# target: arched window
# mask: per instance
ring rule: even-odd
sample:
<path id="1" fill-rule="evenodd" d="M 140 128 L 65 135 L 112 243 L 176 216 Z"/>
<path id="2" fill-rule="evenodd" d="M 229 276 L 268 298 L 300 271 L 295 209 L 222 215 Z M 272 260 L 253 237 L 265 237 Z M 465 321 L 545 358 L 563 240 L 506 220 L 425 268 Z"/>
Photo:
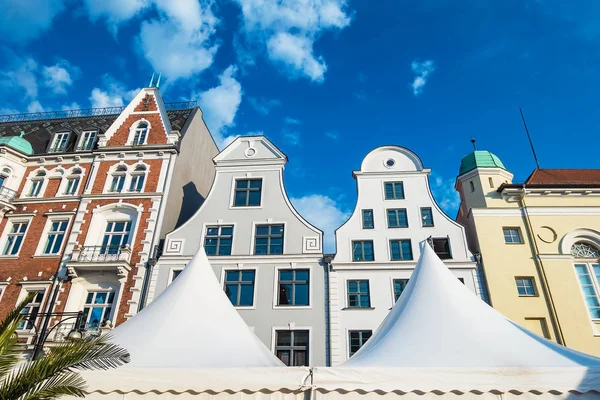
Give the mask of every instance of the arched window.
<path id="1" fill-rule="evenodd" d="M 137 126 L 135 131 L 133 140 L 132 144 L 135 145 L 141 145 L 146 143 L 147 136 L 148 130 L 148 124 L 145 122 L 140 122 Z"/>
<path id="2" fill-rule="evenodd" d="M 581 286 L 584 299 L 591 317 L 591 318 L 596 319 L 600 318 L 600 250 L 596 247 L 590 244 L 583 242 L 575 242 L 571 248 L 571 254 L 576 260 L 574 265 L 579 282 Z"/>
<path id="3" fill-rule="evenodd" d="M 132 177 L 129 189 L 130 192 L 142 192 L 144 184 L 146 171 L 146 166 L 141 164 L 137 165 L 132 173 Z"/>
<path id="4" fill-rule="evenodd" d="M 33 197 L 35 197 L 39 195 L 41 191 L 41 189 L 43 185 L 44 179 L 46 176 L 46 171 L 43 170 L 39 170 L 31 180 L 31 184 L 29 192 L 28 191 L 28 196 Z"/>
<path id="5" fill-rule="evenodd" d="M 123 189 L 127 171 L 127 167 L 123 165 L 119 165 L 115 170 L 112 175 L 112 180 L 110 188 L 110 192 L 120 193 Z"/>
<path id="6" fill-rule="evenodd" d="M 80 182 L 82 171 L 80 168 L 75 168 L 71 171 L 71 175 L 67 177 L 67 183 L 65 191 L 65 195 L 76 195 Z"/>
<path id="7" fill-rule="evenodd" d="M 8 168 L 3 168 L 0 174 L 0 188 L 4 187 L 9 178 L 11 174 L 11 170 Z"/>

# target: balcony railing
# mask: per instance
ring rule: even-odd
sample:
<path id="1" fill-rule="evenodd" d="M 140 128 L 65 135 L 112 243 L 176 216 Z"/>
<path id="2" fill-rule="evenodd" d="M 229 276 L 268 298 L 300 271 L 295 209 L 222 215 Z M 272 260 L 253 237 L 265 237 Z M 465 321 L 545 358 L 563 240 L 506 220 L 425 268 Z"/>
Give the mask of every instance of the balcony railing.
<path id="1" fill-rule="evenodd" d="M 123 260 L 123 256 L 127 252 L 127 256 L 131 253 L 129 247 L 117 246 L 82 246 L 79 251 L 76 258 L 78 262 L 111 262 Z"/>
<path id="2" fill-rule="evenodd" d="M 0 200 L 6 201 L 8 202 L 12 201 L 17 197 L 18 193 L 17 191 L 10 189 L 6 187 L 1 187 L 0 190 Z"/>
<path id="3" fill-rule="evenodd" d="M 98 324 L 83 324 L 83 326 L 77 326 L 77 323 L 63 323 L 56 327 L 56 328 L 52 335 L 48 339 L 48 341 L 58 342 L 62 342 L 66 341 L 69 337 L 69 335 L 73 330 L 77 330 L 81 333 L 83 338 L 94 336 L 99 336 L 103 333 Z"/>

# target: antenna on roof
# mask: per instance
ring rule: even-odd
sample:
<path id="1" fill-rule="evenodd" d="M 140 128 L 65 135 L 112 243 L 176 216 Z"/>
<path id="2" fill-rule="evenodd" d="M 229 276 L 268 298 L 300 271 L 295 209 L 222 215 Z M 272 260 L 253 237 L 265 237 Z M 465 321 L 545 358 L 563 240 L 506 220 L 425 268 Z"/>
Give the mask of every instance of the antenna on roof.
<path id="1" fill-rule="evenodd" d="M 470 140 L 473 146 L 475 152 L 477 150 L 476 146 L 476 142 L 475 138 L 473 138 Z"/>
<path id="2" fill-rule="evenodd" d="M 521 108 L 519 108 L 523 123 L 531 148 L 535 161 L 537 169 L 541 168 L 540 167 L 539 163 L 534 147 L 528 128 L 525 120 L 523 112 Z"/>
<path id="3" fill-rule="evenodd" d="M 154 78 L 155 74 L 153 73 L 148 87 L 153 87 Z"/>
<path id="4" fill-rule="evenodd" d="M 156 84 L 156 88 L 159 88 L 161 79 L 162 73 L 159 73 L 159 76 Z"/>

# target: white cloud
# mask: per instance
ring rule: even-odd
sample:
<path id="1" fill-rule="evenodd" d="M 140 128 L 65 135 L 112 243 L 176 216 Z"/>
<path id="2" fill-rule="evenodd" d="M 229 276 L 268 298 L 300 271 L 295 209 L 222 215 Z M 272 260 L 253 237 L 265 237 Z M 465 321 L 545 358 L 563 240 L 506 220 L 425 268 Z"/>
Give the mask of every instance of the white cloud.
<path id="1" fill-rule="evenodd" d="M 67 87 L 72 86 L 74 80 L 79 78 L 81 72 L 79 68 L 71 65 L 67 60 L 59 60 L 54 66 L 45 66 L 43 69 L 42 74 L 45 86 L 50 88 L 55 94 L 67 94 Z"/>
<path id="2" fill-rule="evenodd" d="M 314 55 L 314 43 L 325 31 L 345 29 L 352 21 L 347 9 L 346 0 L 235 0 L 241 6 L 244 25 L 243 31 L 248 42 L 259 42 L 266 48 L 268 57 L 288 72 L 290 77 L 295 78 L 302 76 L 306 77 L 315 82 L 323 82 L 327 66 L 323 57 Z M 248 58 L 247 47 L 239 44 L 235 47 L 242 50 L 241 58 Z"/>
<path id="3" fill-rule="evenodd" d="M 27 112 L 30 113 L 44 112 L 45 110 L 42 106 L 39 101 L 35 100 L 35 101 L 30 102 L 27 108 Z"/>
<path id="4" fill-rule="evenodd" d="M 20 111 L 12 108 L 0 108 L 0 115 L 7 115 L 16 114 L 20 114 Z"/>
<path id="5" fill-rule="evenodd" d="M 324 231 L 324 252 L 331 253 L 335 252 L 335 240 L 334 231 L 340 226 L 349 218 L 350 212 L 343 210 L 333 199 L 322 195 L 314 194 L 296 198 L 291 198 L 291 202 L 299 213 L 309 222 Z"/>
<path id="6" fill-rule="evenodd" d="M 220 84 L 197 95 L 200 106 L 203 111 L 203 116 L 219 148 L 223 148 L 227 140 L 232 141 L 227 134 L 228 128 L 235 126 L 235 117 L 241 103 L 243 91 L 240 83 L 234 78 L 237 70 L 235 66 L 230 66 L 219 76 Z"/>
<path id="7" fill-rule="evenodd" d="M 105 19 L 109 29 L 115 36 L 119 25 L 135 16 L 142 10 L 149 6 L 150 1 L 146 0 L 85 0 L 84 3 L 85 8 L 91 21 L 95 21 L 99 19 Z"/>
<path id="8" fill-rule="evenodd" d="M 185 0 L 174 1 L 168 0 L 154 0 L 156 8 L 160 18 L 143 22 L 138 39 L 140 50 L 152 66 L 154 70 L 160 72 L 168 79 L 172 81 L 181 78 L 186 78 L 203 71 L 211 65 L 218 46 L 213 38 L 219 20 L 214 15 L 212 9 L 213 1 Z"/>
<path id="9" fill-rule="evenodd" d="M 299 145 L 300 143 L 300 138 L 301 136 L 299 132 L 295 131 L 291 131 L 285 130 L 283 133 L 283 137 L 285 141 L 289 144 L 293 146 Z"/>
<path id="10" fill-rule="evenodd" d="M 26 98 L 36 99 L 38 95 L 38 86 L 36 74 L 38 67 L 37 63 L 31 58 L 21 59 L 16 57 L 13 61 L 14 69 L 0 72 L 0 78 L 2 82 L 2 86 L 7 89 L 13 89 L 24 90 Z M 6 54 L 13 54 L 11 52 Z"/>
<path id="11" fill-rule="evenodd" d="M 25 43 L 37 38 L 42 32 L 50 28 L 53 20 L 55 16 L 65 9 L 65 0 L 38 0 L 34 1 L 20 0 L 0 0 L 0 35 L 3 40 L 15 43 Z"/>
<path id="12" fill-rule="evenodd" d="M 95 87 L 92 91 L 89 98 L 92 108 L 119 107 L 124 105 L 133 99 L 134 96 L 139 92 L 140 88 L 128 90 L 119 82 L 108 75 L 103 76 L 103 89 Z"/>
<path id="13" fill-rule="evenodd" d="M 335 131 L 327 131 L 326 133 L 325 131 L 325 136 L 333 140 L 338 140 L 339 138 L 339 134 Z"/>
<path id="14" fill-rule="evenodd" d="M 301 123 L 301 121 L 297 119 L 290 117 L 286 117 L 285 116 L 284 121 L 287 124 L 296 125 L 300 125 Z"/>
<path id="15" fill-rule="evenodd" d="M 444 212 L 452 218 L 456 216 L 460 203 L 460 197 L 458 193 L 454 188 L 455 179 L 451 178 L 447 179 L 433 173 L 430 178 L 430 184 L 434 197 Z"/>
<path id="16" fill-rule="evenodd" d="M 82 108 L 78 103 L 74 102 L 70 103 L 72 104 L 64 104 L 61 108 L 61 110 L 65 111 L 68 110 L 77 110 Z"/>
<path id="17" fill-rule="evenodd" d="M 411 68 L 415 76 L 411 86 L 414 96 L 419 96 L 422 92 L 425 85 L 431 73 L 435 70 L 435 66 L 433 60 L 428 60 L 421 62 L 416 60 L 411 63 Z"/>
<path id="18" fill-rule="evenodd" d="M 248 100 L 251 106 L 259 113 L 263 115 L 269 114 L 272 108 L 281 106 L 281 102 L 276 99 L 269 99 L 262 97 L 258 98 L 252 97 L 248 97 Z"/>

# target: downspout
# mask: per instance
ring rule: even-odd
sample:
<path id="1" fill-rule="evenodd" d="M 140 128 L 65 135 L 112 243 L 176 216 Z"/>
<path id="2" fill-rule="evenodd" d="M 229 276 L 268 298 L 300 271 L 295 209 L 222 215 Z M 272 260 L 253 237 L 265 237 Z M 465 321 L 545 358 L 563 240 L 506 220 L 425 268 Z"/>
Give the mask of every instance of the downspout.
<path id="1" fill-rule="evenodd" d="M 519 205 L 523 211 L 526 229 L 530 242 L 530 246 L 533 253 L 533 257 L 540 279 L 542 290 L 547 300 L 548 309 L 550 313 L 550 317 L 555 336 L 558 344 L 566 346 L 563 333 L 559 323 L 555 305 L 550 291 L 544 266 L 539 254 L 540 254 L 535 235 L 525 201 L 526 191 L 526 185 L 524 184 L 518 199 Z"/>
<path id="2" fill-rule="evenodd" d="M 158 241 L 160 240 L 160 232 L 162 223 L 166 209 L 163 205 L 166 205 L 168 198 L 168 191 L 172 179 L 177 153 L 171 153 L 169 157 L 169 164 L 165 180 L 164 181 L 162 189 L 163 196 L 162 194 L 159 206 L 159 212 L 155 227 L 153 239 L 151 243 L 151 257 L 145 262 L 145 273 L 141 291 L 140 300 L 138 307 L 138 313 L 145 307 L 151 278 L 154 266 L 156 263 Z"/>
<path id="3" fill-rule="evenodd" d="M 324 278 L 325 294 L 324 298 L 325 324 L 325 335 L 326 357 L 326 366 L 329 367 L 331 366 L 331 344 L 330 337 L 331 339 L 330 326 L 331 305 L 330 298 L 329 271 L 330 271 L 333 256 L 324 254 L 322 259 L 324 266 Z"/>

